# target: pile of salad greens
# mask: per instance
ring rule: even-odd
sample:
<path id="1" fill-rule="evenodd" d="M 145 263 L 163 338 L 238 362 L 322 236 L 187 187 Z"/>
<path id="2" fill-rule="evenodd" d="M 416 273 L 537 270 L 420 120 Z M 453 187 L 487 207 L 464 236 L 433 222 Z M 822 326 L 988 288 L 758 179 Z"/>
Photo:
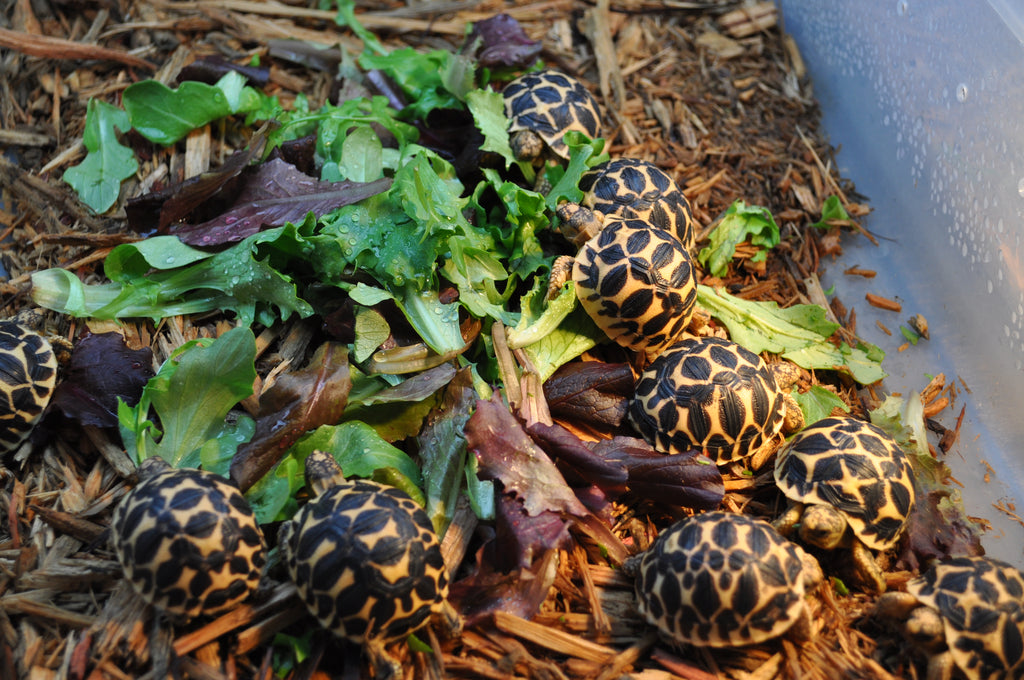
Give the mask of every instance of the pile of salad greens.
<path id="1" fill-rule="evenodd" d="M 494 395 L 528 365 L 540 382 L 607 339 L 577 303 L 571 281 L 550 301 L 546 293 L 552 261 L 570 248 L 553 227 L 558 203 L 582 199 L 578 181 L 588 169 L 608 159 L 603 140 L 569 133 L 570 161 L 542 168 L 550 190 L 537 192 L 533 169 L 512 157 L 500 85 L 514 75 L 540 66 L 534 45 L 504 19 L 474 25 L 461 52 L 389 50 L 357 23 L 350 2 L 341 2 L 338 17 L 365 41 L 363 54 L 342 56 L 338 68 L 348 86 L 339 101 L 314 108 L 301 96 L 287 107 L 232 69 L 211 83 L 187 80 L 173 88 L 149 79 L 124 89 L 121 108 L 95 99 L 88 106 L 84 142 L 88 155 L 63 178 L 99 214 L 117 204 L 122 182 L 139 170 L 128 136 L 170 146 L 204 125 L 214 122 L 246 135 L 248 145 L 215 171 L 127 202 L 128 223 L 147 238 L 115 247 L 103 263 L 103 283 L 85 283 L 73 272 L 57 267 L 32 274 L 32 299 L 41 306 L 70 316 L 102 320 L 230 313 L 237 326 L 215 339 L 197 339 L 178 347 L 157 372 L 121 395 L 114 420 L 128 454 L 137 461 L 153 456 L 239 478 L 262 523 L 283 519 L 294 513 L 304 458 L 316 448 L 333 452 L 347 475 L 374 476 L 402 487 L 425 504 L 440 531 L 451 521 L 456 499 L 465 492 L 480 518 L 495 516 L 492 480 L 502 473 L 479 474 L 487 462 L 468 454 L 467 439 L 484 439 L 485 423 L 469 421 L 484 403 L 480 418 L 496 422 Z M 699 303 L 741 344 L 754 351 L 775 353 L 808 369 L 835 369 L 866 385 L 884 378 L 878 347 L 834 341 L 838 326 L 815 304 L 790 307 L 741 299 L 719 288 L 699 286 Z M 327 328 L 327 341 L 305 365 L 283 373 L 260 396 L 260 412 L 252 417 L 237 407 L 254 393 L 259 329 L 310 318 Z M 697 259 L 715 276 L 727 271 L 738 243 L 747 241 L 767 251 L 779 242 L 779 229 L 768 210 L 738 202 L 723 215 Z M 798 396 L 810 422 L 845 404 L 834 392 L 817 386 Z M 514 352 L 524 365 L 509 371 L 501 353 Z M 329 332 L 340 308 L 345 332 Z M 460 408 L 438 408 L 446 400 L 457 401 Z"/>

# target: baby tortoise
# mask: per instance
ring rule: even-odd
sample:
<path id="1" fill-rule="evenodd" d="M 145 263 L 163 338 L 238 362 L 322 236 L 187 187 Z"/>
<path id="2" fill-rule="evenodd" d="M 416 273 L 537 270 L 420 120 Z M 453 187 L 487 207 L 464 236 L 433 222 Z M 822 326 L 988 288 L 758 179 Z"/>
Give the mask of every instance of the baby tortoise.
<path id="1" fill-rule="evenodd" d="M 0 327 L 0 402 L 0 454 L 12 451 L 20 446 L 29 435 L 49 402 L 56 384 L 58 363 L 50 343 L 40 334 L 13 321 L 1 321 Z"/>
<path id="2" fill-rule="evenodd" d="M 1019 680 L 1024 677 L 1024 573 L 1006 562 L 988 557 L 957 557 L 934 565 L 923 575 L 907 583 L 907 592 L 888 592 L 876 601 L 876 615 L 884 619 L 900 622 L 904 635 L 911 644 L 928 655 L 927 680 L 950 680 L 957 669 L 967 680 Z"/>
<path id="3" fill-rule="evenodd" d="M 888 550 L 896 545 L 906 525 L 915 497 L 911 467 L 901 447 L 888 433 L 874 425 L 851 417 L 830 417 L 812 424 L 792 438 L 778 453 L 775 466 L 775 482 L 790 501 L 790 507 L 774 524 L 784 536 L 798 533 L 804 543 L 826 549 L 850 546 L 858 578 L 875 591 L 884 592 L 887 583 L 870 550 Z"/>
<path id="4" fill-rule="evenodd" d="M 646 440 L 662 453 L 675 454 L 698 449 L 721 465 L 756 456 L 755 467 L 778 446 L 779 433 L 803 426 L 801 410 L 787 391 L 800 372 L 790 365 L 782 362 L 769 366 L 757 355 L 733 342 L 715 337 L 687 338 L 671 346 L 654 359 L 640 376 L 628 412 L 631 422 Z"/>
<path id="5" fill-rule="evenodd" d="M 433 615 L 439 615 L 453 632 L 460 627 L 459 616 L 447 600 L 449 581 L 436 533 L 426 512 L 402 490 L 367 480 L 346 480 L 333 456 L 318 450 L 308 456 L 305 465 L 306 484 L 317 495 L 279 529 L 279 545 L 285 565 L 309 611 L 333 634 L 362 646 L 378 678 L 402 677 L 401 665 L 385 651 L 386 644 L 404 638 L 427 623 Z"/>
<path id="6" fill-rule="evenodd" d="M 748 516 L 719 511 L 711 511 L 683 519 L 662 532 L 650 549 L 627 560 L 623 567 L 627 575 L 635 575 L 635 590 L 641 613 L 667 640 L 700 646 L 726 647 L 756 644 L 788 633 L 792 638 L 809 639 L 814 633 L 805 595 L 822 581 L 823 575 L 816 561 L 798 546 L 780 536 L 768 522 Z"/>
<path id="7" fill-rule="evenodd" d="M 183 619 L 222 613 L 248 597 L 258 586 L 266 555 L 263 537 L 249 504 L 238 490 L 220 475 L 195 469 L 174 469 L 162 458 L 154 457 L 142 462 L 137 471 L 140 482 L 123 499 L 113 513 L 111 527 L 113 547 L 127 579 L 142 597 L 161 610 Z"/>
<path id="8" fill-rule="evenodd" d="M 615 342 L 634 351 L 659 352 L 674 341 L 690 322 L 696 302 L 696 282 L 693 263 L 688 253 L 671 234 L 638 219 L 610 218 L 603 229 L 582 247 L 575 258 L 564 257 L 556 260 L 552 273 L 549 293 L 560 290 L 570 267 L 577 297 L 594 322 Z"/>
<path id="9" fill-rule="evenodd" d="M 569 150 L 562 137 L 566 131 L 577 130 L 593 140 L 601 135 L 600 111 L 596 98 L 577 80 L 552 68 L 527 73 L 508 83 L 502 90 L 506 117 L 510 120 L 510 143 L 513 153 L 518 160 L 530 163 L 542 162 L 548 156 L 569 160 Z"/>
<path id="10" fill-rule="evenodd" d="M 600 230 L 605 219 L 612 216 L 631 219 L 640 219 L 675 236 L 686 250 L 690 251 L 694 247 L 695 232 L 690 204 L 674 180 L 651 162 L 637 159 L 618 158 L 601 164 L 586 172 L 581 178 L 580 188 L 585 194 L 581 204 L 563 203 L 558 210 L 561 231 L 578 246 L 590 239 Z"/>

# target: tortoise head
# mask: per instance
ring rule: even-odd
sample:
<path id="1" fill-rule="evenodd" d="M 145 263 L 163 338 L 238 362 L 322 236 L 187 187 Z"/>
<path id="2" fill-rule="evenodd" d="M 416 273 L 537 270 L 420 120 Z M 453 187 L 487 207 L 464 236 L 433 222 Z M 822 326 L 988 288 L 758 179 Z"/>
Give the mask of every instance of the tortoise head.
<path id="1" fill-rule="evenodd" d="M 139 480 L 143 480 L 152 478 L 168 470 L 173 469 L 170 463 L 160 456 L 153 456 L 142 461 L 137 468 L 136 474 Z"/>
<path id="2" fill-rule="evenodd" d="M 320 450 L 314 450 L 305 460 L 305 479 L 307 487 L 316 495 L 337 484 L 344 481 L 344 475 L 340 466 L 331 454 Z"/>

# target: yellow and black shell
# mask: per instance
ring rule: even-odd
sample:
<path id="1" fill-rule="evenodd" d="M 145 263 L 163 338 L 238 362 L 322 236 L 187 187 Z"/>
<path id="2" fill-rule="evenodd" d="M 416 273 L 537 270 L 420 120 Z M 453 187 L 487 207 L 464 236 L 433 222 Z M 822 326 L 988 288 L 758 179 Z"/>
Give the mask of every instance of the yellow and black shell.
<path id="1" fill-rule="evenodd" d="M 855 536 L 872 550 L 886 550 L 896 545 L 906 525 L 915 497 L 911 467 L 901 447 L 887 432 L 868 422 L 847 416 L 826 418 L 810 425 L 790 439 L 778 452 L 775 467 L 776 484 L 788 498 L 798 503 L 830 505 L 841 511 Z"/>
<path id="2" fill-rule="evenodd" d="M 688 251 L 694 247 L 695 231 L 690 203 L 672 178 L 654 164 L 644 160 L 619 157 L 596 166 L 582 176 L 579 187 L 585 193 L 580 205 L 587 210 L 574 209 L 570 203 L 558 212 L 561 219 L 568 220 L 570 229 L 596 233 L 600 226 L 572 223 L 595 220 L 599 223 L 609 216 L 641 219 L 658 228 L 673 234 Z"/>
<path id="3" fill-rule="evenodd" d="M 545 69 L 527 73 L 508 83 L 502 90 L 505 114 L 509 121 L 510 143 L 515 156 L 522 161 L 532 162 L 543 157 L 548 152 L 558 158 L 569 160 L 569 150 L 562 137 L 569 130 L 578 131 L 593 139 L 601 135 L 600 110 L 596 99 L 577 79 L 553 69 Z"/>
<path id="4" fill-rule="evenodd" d="M 279 529 L 279 544 L 285 565 L 309 611 L 316 617 L 324 628 L 356 644 L 380 644 L 400 639 L 415 631 L 446 606 L 449 582 L 438 539 L 428 515 L 409 495 L 399 489 L 367 480 L 345 480 L 330 454 L 317 451 L 308 457 L 306 467 L 307 484 L 320 492 Z"/>
<path id="5" fill-rule="evenodd" d="M 805 630 L 809 620 L 804 594 L 822 579 L 820 568 L 800 547 L 780 536 L 769 523 L 754 517 L 719 511 L 711 511 L 683 519 L 662 532 L 647 551 L 627 561 L 626 570 L 635 572 L 635 591 L 641 613 L 666 638 L 676 642 L 708 647 L 728 647 L 755 644 L 785 634 L 799 622 Z M 639 558 L 638 566 L 629 562 Z"/>
<path id="6" fill-rule="evenodd" d="M 214 615 L 225 612 L 248 597 L 258 586 L 266 558 L 265 543 L 253 512 L 243 495 L 223 477 L 207 471 L 183 468 L 175 469 L 161 459 L 154 457 L 145 460 L 138 469 L 139 484 L 125 496 L 113 513 L 111 527 L 113 547 L 127 579 L 141 596 L 156 607 L 176 617 L 188 619 L 201 615 Z"/>
<path id="7" fill-rule="evenodd" d="M 578 299 L 596 324 L 616 343 L 633 350 L 655 352 L 672 343 L 691 321 L 696 300 L 696 281 L 691 257 L 674 236 L 641 220 L 612 218 L 608 220 L 600 232 L 581 247 L 573 264 L 572 275 Z"/>
<path id="8" fill-rule="evenodd" d="M 28 437 L 52 396 L 57 378 L 57 360 L 49 342 L 39 334 L 12 321 L 2 321 L 0 325 L 0 391 L 4 395 L 3 404 L 0 408 L 0 454 L 14 450 Z"/>
<path id="9" fill-rule="evenodd" d="M 1019 680 L 1024 678 L 1024 574 L 1008 563 L 988 557 L 958 557 L 936 564 L 921 576 L 907 583 L 907 592 L 919 602 L 937 611 L 942 621 L 947 646 L 955 664 L 969 680 Z"/>
<path id="10" fill-rule="evenodd" d="M 785 409 L 784 393 L 780 390 L 773 374 L 759 356 L 733 342 L 715 337 L 686 339 L 668 348 L 649 365 L 637 382 L 634 398 L 629 407 L 629 417 L 634 426 L 650 444 L 663 453 L 674 454 L 698 449 L 720 464 L 728 463 L 754 454 L 781 431 Z"/>

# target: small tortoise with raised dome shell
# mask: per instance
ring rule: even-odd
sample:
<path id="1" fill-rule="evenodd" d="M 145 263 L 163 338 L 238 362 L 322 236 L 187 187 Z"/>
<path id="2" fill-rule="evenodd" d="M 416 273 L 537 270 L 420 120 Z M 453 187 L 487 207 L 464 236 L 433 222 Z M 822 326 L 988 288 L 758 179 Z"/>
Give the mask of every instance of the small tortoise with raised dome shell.
<path id="1" fill-rule="evenodd" d="M 56 384 L 58 363 L 50 343 L 38 333 L 14 321 L 1 321 L 0 326 L 0 401 L 0 454 L 16 449 L 24 442 L 41 416 L 53 393 Z"/>
<path id="2" fill-rule="evenodd" d="M 510 143 L 514 156 L 523 162 L 538 163 L 551 156 L 565 160 L 569 160 L 569 150 L 563 139 L 564 134 L 571 130 L 578 131 L 593 139 L 601 135 L 600 110 L 596 99 L 577 79 L 553 69 L 544 69 L 525 74 L 508 83 L 502 91 L 506 116 L 509 120 Z"/>
<path id="3" fill-rule="evenodd" d="M 884 593 L 876 602 L 876 616 L 899 623 L 906 638 L 914 646 L 928 655 L 926 680 L 949 680 L 957 669 L 967 680 L 1021 680 L 1024 676 L 1024 573 L 1006 562 L 988 557 L 957 557 L 935 564 L 923 575 L 906 583 L 907 592 Z"/>
<path id="4" fill-rule="evenodd" d="M 662 532 L 648 550 L 627 560 L 623 571 L 635 577 L 635 591 L 641 613 L 668 641 L 710 647 L 729 647 L 755 644 L 786 634 L 796 639 L 813 637 L 813 627 L 804 595 L 822 581 L 823 575 L 816 561 L 798 546 L 780 536 L 768 522 L 748 516 L 719 511 L 712 511 L 683 519 Z"/>
<path id="5" fill-rule="evenodd" d="M 173 468 L 161 458 L 154 457 L 144 460 L 138 470 L 139 484 L 122 499 L 112 516 L 111 531 L 114 550 L 129 582 L 144 599 L 172 616 L 188 619 L 201 615 L 215 615 L 226 611 L 248 597 L 258 586 L 265 561 L 265 547 L 263 537 L 250 506 L 239 491 L 221 476 L 197 469 Z"/>
<path id="6" fill-rule="evenodd" d="M 384 650 L 387 644 L 404 638 L 427 623 L 432 616 L 440 615 L 451 631 L 459 629 L 459 617 L 447 599 L 449 581 L 436 533 L 426 512 L 402 490 L 367 480 L 346 480 L 332 455 L 316 450 L 307 457 L 305 465 L 306 484 L 316 496 L 279 529 L 279 544 L 285 565 L 309 611 L 318 619 L 322 626 L 339 637 L 362 646 L 378 678 L 401 677 L 401 666 Z"/>
<path id="7" fill-rule="evenodd" d="M 640 219 L 675 236 L 688 252 L 694 247 L 695 232 L 690 204 L 674 180 L 655 165 L 647 161 L 629 158 L 617 158 L 598 165 L 584 173 L 579 185 L 585 196 L 580 204 L 564 203 L 559 206 L 560 230 L 578 246 L 597 234 L 606 218 L 613 217 Z"/>
<path id="8" fill-rule="evenodd" d="M 640 376 L 628 412 L 630 421 L 646 440 L 663 453 L 676 454 L 696 449 L 701 451 L 721 465 L 751 457 L 764 458 L 778 445 L 780 432 L 794 431 L 803 426 L 801 410 L 786 390 L 800 373 L 784 362 L 768 365 L 756 354 L 731 341 L 715 337 L 687 338 L 668 348 L 652 361 Z"/>
<path id="9" fill-rule="evenodd" d="M 870 550 L 884 551 L 894 547 L 902 534 L 913 506 L 915 495 L 911 468 L 901 447 L 891 436 L 879 427 L 858 419 L 844 416 L 826 418 L 811 425 L 793 437 L 778 453 L 775 466 L 775 482 L 790 501 L 790 507 L 774 524 L 784 536 L 798 533 L 804 543 L 827 549 L 850 546 L 857 575 L 863 583 L 878 592 L 886 590 L 886 581 Z"/>
<path id="10" fill-rule="evenodd" d="M 615 342 L 634 351 L 659 352 L 673 342 L 689 324 L 696 302 L 696 281 L 692 259 L 674 236 L 639 219 L 610 218 L 599 233 L 582 246 L 575 258 L 564 257 L 557 260 L 552 272 L 550 295 L 560 289 L 570 267 L 577 297 L 594 322 Z"/>

